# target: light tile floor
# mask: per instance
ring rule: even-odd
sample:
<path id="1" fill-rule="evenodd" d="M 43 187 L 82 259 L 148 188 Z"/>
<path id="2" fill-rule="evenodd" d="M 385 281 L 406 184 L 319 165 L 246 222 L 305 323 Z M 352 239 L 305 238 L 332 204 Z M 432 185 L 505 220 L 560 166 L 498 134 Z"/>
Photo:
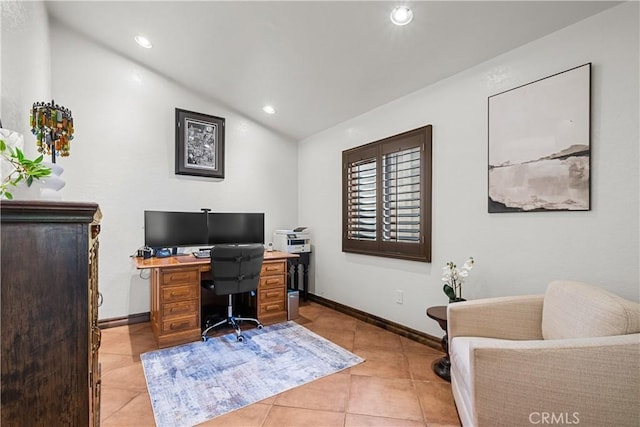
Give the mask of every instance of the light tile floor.
<path id="1" fill-rule="evenodd" d="M 300 306 L 298 323 L 367 360 L 362 364 L 293 389 L 206 422 L 200 426 L 278 426 L 323 426 L 460 426 L 452 396 L 450 384 L 436 376 L 431 369 L 433 361 L 443 356 L 441 352 L 315 303 L 305 303 Z M 141 353 L 157 349 L 149 322 L 103 330 L 100 352 L 102 377 L 101 426 L 138 427 L 155 425 L 140 358 Z"/>

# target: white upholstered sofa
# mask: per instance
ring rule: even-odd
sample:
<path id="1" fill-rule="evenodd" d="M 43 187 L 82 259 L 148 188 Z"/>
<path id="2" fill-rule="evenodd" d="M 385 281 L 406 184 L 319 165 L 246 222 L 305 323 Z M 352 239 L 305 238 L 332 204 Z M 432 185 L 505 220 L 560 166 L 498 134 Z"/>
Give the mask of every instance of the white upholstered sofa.
<path id="1" fill-rule="evenodd" d="M 608 426 L 640 426 L 640 304 L 619 297 L 596 287 L 579 282 L 556 281 L 549 284 L 545 295 L 494 298 L 449 304 L 447 313 L 452 392 L 463 425 L 481 427 L 549 425 Z"/>

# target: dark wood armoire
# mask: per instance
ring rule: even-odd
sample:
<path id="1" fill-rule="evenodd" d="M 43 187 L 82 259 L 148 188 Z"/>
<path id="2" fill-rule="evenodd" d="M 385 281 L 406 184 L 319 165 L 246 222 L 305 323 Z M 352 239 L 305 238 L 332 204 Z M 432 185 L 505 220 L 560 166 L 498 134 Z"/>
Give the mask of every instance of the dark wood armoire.
<path id="1" fill-rule="evenodd" d="M 2 201 L 0 205 L 1 275 L 1 396 L 0 423 L 3 427 L 35 425 L 50 426 L 98 426 L 100 414 L 100 377 L 98 355 L 100 332 L 98 325 L 98 235 L 100 228 L 101 213 L 97 204 L 87 203 L 39 201 Z"/>

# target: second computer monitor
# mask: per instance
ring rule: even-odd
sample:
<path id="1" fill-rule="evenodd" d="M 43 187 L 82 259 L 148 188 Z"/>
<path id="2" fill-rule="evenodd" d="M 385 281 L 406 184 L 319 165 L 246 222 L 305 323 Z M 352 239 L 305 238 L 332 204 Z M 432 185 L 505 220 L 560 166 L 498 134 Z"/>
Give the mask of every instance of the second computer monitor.
<path id="1" fill-rule="evenodd" d="M 264 244 L 264 213 L 209 213 L 208 218 L 208 242 L 210 245 L 223 244 L 231 244 L 260 243 Z"/>
<path id="2" fill-rule="evenodd" d="M 154 248 L 164 248 L 186 246 L 195 246 L 206 245 L 208 238 L 206 217 L 203 213 L 189 212 L 145 211 L 144 215 L 145 245 Z"/>

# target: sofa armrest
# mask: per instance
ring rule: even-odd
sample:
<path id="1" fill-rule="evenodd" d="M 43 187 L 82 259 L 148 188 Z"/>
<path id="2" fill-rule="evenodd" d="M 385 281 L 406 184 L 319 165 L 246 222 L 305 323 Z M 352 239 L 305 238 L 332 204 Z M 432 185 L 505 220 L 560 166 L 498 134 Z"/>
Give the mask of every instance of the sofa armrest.
<path id="1" fill-rule="evenodd" d="M 480 340 L 470 348 L 471 391 L 478 426 L 508 426 L 544 424 L 542 417 L 555 417 L 555 424 L 578 424 L 582 426 L 637 426 L 640 419 L 640 407 L 637 400 L 640 393 L 640 334 L 559 340 L 495 342 Z"/>
<path id="2" fill-rule="evenodd" d="M 537 340 L 542 339 L 542 331 L 541 327 L 542 321 L 543 295 L 500 297 L 453 303 L 448 305 L 447 312 L 449 341 L 455 336 L 467 336 L 484 337 L 515 340 Z"/>

